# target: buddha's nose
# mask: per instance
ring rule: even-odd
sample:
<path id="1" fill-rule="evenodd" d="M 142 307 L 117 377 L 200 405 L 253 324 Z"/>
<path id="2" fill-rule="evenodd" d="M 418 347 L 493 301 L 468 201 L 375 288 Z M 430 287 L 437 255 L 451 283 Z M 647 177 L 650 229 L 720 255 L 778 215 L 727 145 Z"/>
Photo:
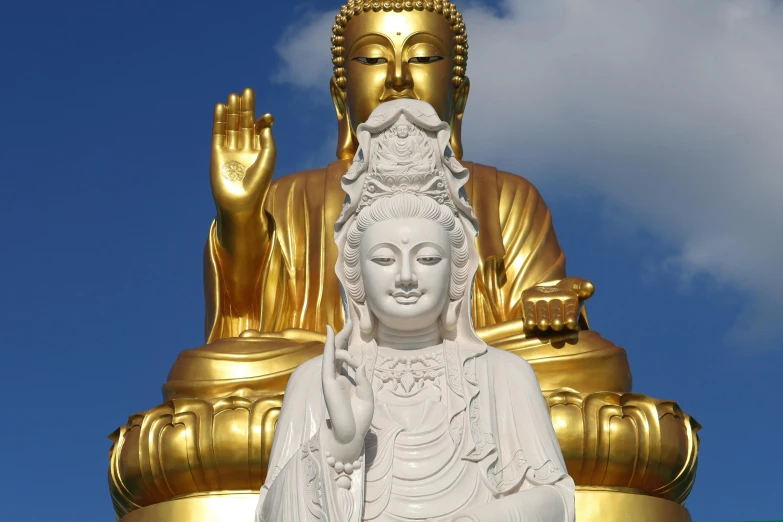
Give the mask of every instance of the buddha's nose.
<path id="1" fill-rule="evenodd" d="M 389 61 L 386 83 L 386 87 L 395 91 L 401 92 L 413 88 L 413 79 L 410 73 L 409 65 L 404 59 Z"/>

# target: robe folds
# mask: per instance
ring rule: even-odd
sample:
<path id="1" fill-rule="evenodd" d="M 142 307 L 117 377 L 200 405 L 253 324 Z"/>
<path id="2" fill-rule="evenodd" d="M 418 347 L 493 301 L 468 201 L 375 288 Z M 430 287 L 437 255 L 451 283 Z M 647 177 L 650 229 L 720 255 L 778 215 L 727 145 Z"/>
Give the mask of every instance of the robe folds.
<path id="1" fill-rule="evenodd" d="M 300 521 L 347 522 L 400 520 L 443 521 L 502 522 L 574 522 L 574 483 L 567 472 L 546 405 L 531 366 L 518 356 L 489 347 L 460 349 L 456 342 L 444 343 L 447 415 L 441 427 L 457 448 L 451 463 L 478 485 L 470 486 L 474 500 L 468 503 L 467 495 L 448 496 L 450 488 L 464 488 L 465 480 L 454 479 L 452 473 L 426 475 L 421 487 L 404 484 L 396 489 L 418 497 L 408 510 L 413 514 L 405 517 L 399 513 L 406 501 L 394 500 L 395 481 L 409 469 L 396 472 L 394 454 L 398 447 L 385 436 L 368 437 L 365 442 L 364 465 L 352 473 L 350 490 L 338 488 L 320 446 L 319 431 L 326 413 L 321 386 L 321 356 L 297 367 L 289 382 L 276 430 L 266 483 L 262 486 L 255 522 L 296 522 Z M 364 363 L 371 377 L 377 349 L 372 342 L 363 346 Z M 372 431 L 380 414 L 377 399 Z M 432 420 L 427 431 L 433 432 Z M 378 486 L 383 480 L 390 484 Z"/>
<path id="2" fill-rule="evenodd" d="M 204 280 L 206 303 L 205 334 L 208 342 L 238 335 L 249 328 L 271 333 L 294 328 L 324 333 L 327 323 L 339 330 L 345 321 L 338 281 L 333 272 L 338 255 L 333 237 L 333 226 L 341 212 L 345 196 L 340 182 L 351 162 L 337 161 L 325 168 L 284 176 L 272 182 L 265 204 L 265 211 L 274 224 L 267 242 L 258 246 L 265 251 L 254 281 L 247 282 L 249 308 L 239 310 L 233 305 L 226 282 L 230 277 L 228 265 L 221 262 L 215 222 L 211 227 L 204 255 Z M 476 244 L 480 260 L 473 288 L 472 315 L 475 328 L 523 319 L 521 293 L 532 285 L 565 278 L 565 256 L 557 240 L 549 210 L 535 187 L 522 177 L 479 164 L 461 162 L 471 173 L 465 189 L 480 226 Z"/>

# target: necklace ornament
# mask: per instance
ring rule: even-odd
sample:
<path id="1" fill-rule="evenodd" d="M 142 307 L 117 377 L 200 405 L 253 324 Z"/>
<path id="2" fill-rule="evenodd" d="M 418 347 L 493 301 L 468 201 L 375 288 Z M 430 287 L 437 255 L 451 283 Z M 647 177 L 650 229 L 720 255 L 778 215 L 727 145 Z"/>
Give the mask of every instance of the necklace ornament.
<path id="1" fill-rule="evenodd" d="M 377 378 L 384 383 L 392 383 L 392 392 L 401 397 L 413 396 L 423 388 L 427 381 L 435 382 L 439 377 L 445 375 L 445 358 L 442 350 L 422 355 L 406 356 L 388 356 L 378 353 L 374 371 Z"/>

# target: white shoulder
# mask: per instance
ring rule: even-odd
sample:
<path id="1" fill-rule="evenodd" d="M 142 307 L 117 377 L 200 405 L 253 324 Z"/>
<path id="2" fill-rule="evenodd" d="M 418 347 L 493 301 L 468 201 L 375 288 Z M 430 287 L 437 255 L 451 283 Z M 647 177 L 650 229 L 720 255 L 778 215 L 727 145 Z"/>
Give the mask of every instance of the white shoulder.
<path id="1" fill-rule="evenodd" d="M 487 351 L 488 361 L 493 367 L 516 373 L 521 373 L 530 376 L 535 377 L 535 373 L 531 365 L 523 358 L 517 355 L 507 351 L 488 346 Z"/>
<path id="2" fill-rule="evenodd" d="M 521 357 L 513 353 L 488 346 L 487 350 L 488 362 L 488 366 L 494 379 L 503 378 L 504 381 L 518 386 L 523 386 L 526 390 L 531 391 L 536 390 L 539 394 L 541 391 L 537 376 L 530 363 Z"/>

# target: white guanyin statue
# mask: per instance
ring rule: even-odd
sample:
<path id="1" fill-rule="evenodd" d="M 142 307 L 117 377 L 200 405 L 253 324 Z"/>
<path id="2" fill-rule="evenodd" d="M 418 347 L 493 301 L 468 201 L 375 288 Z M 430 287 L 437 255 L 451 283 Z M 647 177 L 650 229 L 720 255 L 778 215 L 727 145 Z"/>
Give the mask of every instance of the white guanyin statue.
<path id="1" fill-rule="evenodd" d="M 352 166 L 341 182 L 347 194 L 344 210 L 334 227 L 340 255 L 335 269 L 343 289 L 347 319 L 345 328 L 336 335 L 328 328 L 323 356 L 302 364 L 291 376 L 277 425 L 266 484 L 262 487 L 256 515 L 256 522 L 357 522 L 361 521 L 500 522 L 572 522 L 574 518 L 574 482 L 567 473 L 546 404 L 531 366 L 519 356 L 489 347 L 474 333 L 470 315 L 472 282 L 479 260 L 474 244 L 478 223 L 462 190 L 469 173 L 456 161 L 448 144 L 450 129 L 427 103 L 414 100 L 396 100 L 380 105 L 358 130 L 360 146 Z"/>

